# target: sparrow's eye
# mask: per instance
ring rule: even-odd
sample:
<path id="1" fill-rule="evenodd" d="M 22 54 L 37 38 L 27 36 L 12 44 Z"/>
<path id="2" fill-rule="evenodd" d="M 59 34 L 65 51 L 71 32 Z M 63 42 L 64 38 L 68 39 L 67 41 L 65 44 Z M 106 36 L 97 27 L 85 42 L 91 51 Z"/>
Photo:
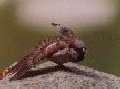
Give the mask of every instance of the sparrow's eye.
<path id="1" fill-rule="evenodd" d="M 86 50 L 86 49 L 87 48 L 83 47 L 83 52 L 87 51 Z"/>

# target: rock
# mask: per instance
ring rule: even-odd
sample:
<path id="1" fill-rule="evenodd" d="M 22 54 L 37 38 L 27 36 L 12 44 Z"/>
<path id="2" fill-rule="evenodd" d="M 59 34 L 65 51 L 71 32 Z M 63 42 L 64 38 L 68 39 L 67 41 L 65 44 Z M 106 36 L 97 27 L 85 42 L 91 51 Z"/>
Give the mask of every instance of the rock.
<path id="1" fill-rule="evenodd" d="M 0 89 L 116 89 L 120 88 L 120 78 L 116 76 L 109 74 L 97 71 L 91 68 L 84 66 L 79 65 L 72 63 L 67 63 L 63 65 L 65 66 L 59 66 L 55 64 L 52 62 L 47 62 L 42 64 L 41 64 L 36 67 L 36 68 L 30 70 L 27 74 L 23 76 L 23 79 L 15 81 L 12 81 L 10 82 L 6 80 L 1 80 L 0 83 Z"/>

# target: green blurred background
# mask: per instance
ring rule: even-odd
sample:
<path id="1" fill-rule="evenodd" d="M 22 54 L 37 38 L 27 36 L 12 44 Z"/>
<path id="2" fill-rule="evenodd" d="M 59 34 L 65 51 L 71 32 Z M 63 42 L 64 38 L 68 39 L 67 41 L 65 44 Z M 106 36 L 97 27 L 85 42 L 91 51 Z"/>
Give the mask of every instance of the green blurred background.
<path id="1" fill-rule="evenodd" d="M 58 34 L 52 30 L 52 32 L 50 31 L 52 28 L 42 26 L 36 27 L 38 26 L 30 26 L 19 23 L 17 20 L 15 13 L 16 2 L 11 0 L 6 4 L 5 5 L 0 7 L 0 69 L 1 71 L 6 67 L 23 56 L 25 54 L 31 50 L 33 50 L 32 49 L 38 41 L 47 38 L 48 36 L 52 36 L 56 34 Z M 117 16 L 114 20 L 114 21 L 104 26 L 98 26 L 100 27 L 95 26 L 91 27 L 82 27 L 78 26 L 76 27 L 77 31 L 76 32 L 80 39 L 82 39 L 86 44 L 87 48 L 87 52 L 85 60 L 83 62 L 79 63 L 78 64 L 87 66 L 92 67 L 100 71 L 102 71 L 120 76 L 120 4 L 120 0 L 118 0 L 117 7 L 118 8 L 116 8 L 118 12 Z M 84 30 L 78 30 L 80 29 L 86 29 Z M 39 30 L 39 29 L 43 29 L 44 30 Z"/>

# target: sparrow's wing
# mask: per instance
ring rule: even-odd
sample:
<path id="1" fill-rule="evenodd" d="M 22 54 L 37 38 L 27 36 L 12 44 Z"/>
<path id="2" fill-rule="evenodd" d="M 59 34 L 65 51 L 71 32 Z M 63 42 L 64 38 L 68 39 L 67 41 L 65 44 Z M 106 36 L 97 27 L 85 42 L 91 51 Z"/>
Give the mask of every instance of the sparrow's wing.
<path id="1" fill-rule="evenodd" d="M 49 39 L 45 40 L 41 43 L 38 44 L 34 50 L 30 53 L 21 58 L 17 63 L 16 61 L 16 64 L 9 67 L 7 69 L 8 72 L 7 73 L 5 76 L 5 78 L 8 74 L 8 76 L 12 74 L 13 75 L 10 79 L 10 80 L 14 80 L 21 79 L 23 75 L 27 72 L 33 67 L 37 64 L 39 63 L 39 61 L 43 60 L 47 57 L 49 57 L 53 55 L 53 54 L 57 52 L 61 49 L 62 49 L 66 46 L 64 42 L 62 41 L 61 41 L 60 37 L 56 37 Z"/>

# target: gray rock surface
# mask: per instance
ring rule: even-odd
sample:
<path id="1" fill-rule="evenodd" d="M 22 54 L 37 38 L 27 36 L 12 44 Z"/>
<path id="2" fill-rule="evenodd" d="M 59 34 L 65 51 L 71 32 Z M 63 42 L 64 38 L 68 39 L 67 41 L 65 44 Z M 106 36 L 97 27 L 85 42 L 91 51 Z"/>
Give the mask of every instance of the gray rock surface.
<path id="1" fill-rule="evenodd" d="M 59 66 L 55 64 L 52 62 L 48 62 L 38 65 L 36 69 L 31 69 L 31 71 L 26 74 L 23 79 L 15 81 L 10 82 L 6 80 L 1 80 L 0 83 L 0 89 L 120 89 L 120 78 L 116 76 L 109 74 L 97 71 L 91 68 L 84 66 L 79 65 L 72 63 L 66 63 L 65 66 Z"/>

